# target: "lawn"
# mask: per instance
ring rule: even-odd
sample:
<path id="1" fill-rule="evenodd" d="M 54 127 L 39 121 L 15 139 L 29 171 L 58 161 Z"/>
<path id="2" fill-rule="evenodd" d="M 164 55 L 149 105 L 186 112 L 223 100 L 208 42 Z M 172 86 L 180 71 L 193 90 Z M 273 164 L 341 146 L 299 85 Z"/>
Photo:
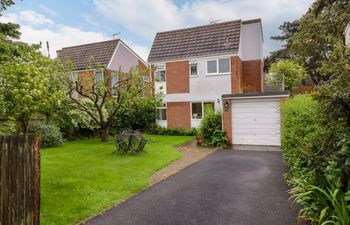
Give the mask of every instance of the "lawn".
<path id="1" fill-rule="evenodd" d="M 149 186 L 149 177 L 155 172 L 181 156 L 181 154 L 176 150 L 175 146 L 186 142 L 193 139 L 193 137 L 160 136 L 150 135 L 146 137 L 149 141 L 145 148 L 146 152 L 138 155 L 116 155 L 111 153 L 115 150 L 114 144 L 112 140 L 107 143 L 103 143 L 97 139 L 89 140 L 83 140 L 66 143 L 61 147 L 43 149 L 41 155 L 41 164 L 42 168 L 41 177 L 41 225 L 71 225 L 83 220 L 127 198 L 133 194 L 142 190 Z"/>

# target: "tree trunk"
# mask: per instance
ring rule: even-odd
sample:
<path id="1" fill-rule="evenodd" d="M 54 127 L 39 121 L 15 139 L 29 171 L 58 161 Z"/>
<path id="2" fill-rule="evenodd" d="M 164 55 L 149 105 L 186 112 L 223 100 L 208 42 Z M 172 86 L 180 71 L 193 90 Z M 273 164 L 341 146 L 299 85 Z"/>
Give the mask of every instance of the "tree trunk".
<path id="1" fill-rule="evenodd" d="M 22 118 L 21 121 L 21 129 L 23 133 L 28 133 L 28 120 L 24 118 Z"/>
<path id="2" fill-rule="evenodd" d="M 101 139 L 101 141 L 108 141 L 109 135 L 109 127 L 101 127 L 100 135 Z"/>

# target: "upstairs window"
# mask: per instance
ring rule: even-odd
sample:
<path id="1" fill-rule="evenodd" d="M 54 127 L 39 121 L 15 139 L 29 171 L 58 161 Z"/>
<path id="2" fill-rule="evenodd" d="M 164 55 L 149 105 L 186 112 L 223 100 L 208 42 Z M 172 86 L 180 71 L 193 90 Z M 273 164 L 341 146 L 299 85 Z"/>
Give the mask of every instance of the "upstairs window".
<path id="1" fill-rule="evenodd" d="M 101 71 L 96 71 L 95 74 L 95 83 L 97 84 L 103 81 L 103 72 Z"/>
<path id="2" fill-rule="evenodd" d="M 195 61 L 191 61 L 193 62 L 190 62 L 189 66 L 189 70 L 190 76 L 198 76 L 197 67 L 197 62 Z"/>
<path id="3" fill-rule="evenodd" d="M 71 72 L 70 76 L 71 74 L 71 80 L 74 85 L 75 85 L 78 80 L 78 76 L 77 72 Z"/>
<path id="4" fill-rule="evenodd" d="M 228 58 L 222 58 L 220 59 L 208 60 L 207 63 L 207 74 L 210 75 L 225 74 L 230 73 L 230 59 Z"/>
<path id="5" fill-rule="evenodd" d="M 157 82 L 165 82 L 166 80 L 166 76 L 165 65 L 158 65 L 155 72 L 155 78 Z"/>

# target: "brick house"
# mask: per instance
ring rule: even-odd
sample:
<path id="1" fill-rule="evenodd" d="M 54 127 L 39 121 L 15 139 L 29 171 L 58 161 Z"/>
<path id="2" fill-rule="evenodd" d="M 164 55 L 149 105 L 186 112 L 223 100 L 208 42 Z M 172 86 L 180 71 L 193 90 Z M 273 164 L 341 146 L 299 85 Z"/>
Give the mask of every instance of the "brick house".
<path id="1" fill-rule="evenodd" d="M 151 75 L 155 88 L 155 92 L 163 94 L 163 107 L 158 108 L 157 122 L 159 126 L 171 128 L 187 128 L 199 127 L 201 121 L 209 110 L 214 110 L 223 114 L 223 124 L 231 144 L 259 145 L 280 145 L 280 133 L 279 118 L 272 114 L 277 110 L 279 114 L 279 99 L 289 96 L 285 93 L 264 93 L 263 54 L 263 36 L 261 19 L 245 20 L 239 20 L 217 23 L 201 26 L 157 33 L 152 46 L 148 60 L 151 70 Z M 253 121 L 261 120 L 261 124 L 266 125 L 271 134 L 265 138 L 265 133 L 258 130 L 261 129 L 250 122 L 245 123 L 243 118 L 250 114 L 246 121 Z M 269 122 L 260 119 L 271 116 L 277 118 L 272 122 L 273 128 L 269 127 Z M 267 111 L 268 115 L 255 115 L 255 110 Z M 256 142 L 256 137 L 251 134 L 260 136 L 261 141 Z M 252 112 L 239 114 L 245 110 L 252 110 Z M 238 106 L 237 112 L 233 105 Z"/>
<path id="2" fill-rule="evenodd" d="M 145 71 L 145 81 L 147 81 L 148 75 L 146 72 L 148 66 L 146 62 L 140 57 L 120 39 L 114 39 L 116 40 L 111 40 L 86 44 L 76 46 L 66 47 L 57 51 L 57 56 L 65 65 L 69 59 L 74 66 L 74 71 L 71 72 L 72 80 L 88 83 L 91 80 L 101 80 L 110 75 L 113 71 L 125 73 L 128 73 L 132 68 L 137 67 L 143 71 Z M 118 82 L 116 77 L 113 77 L 109 85 L 111 87 Z M 102 66 L 105 68 L 102 70 L 96 68 Z"/>

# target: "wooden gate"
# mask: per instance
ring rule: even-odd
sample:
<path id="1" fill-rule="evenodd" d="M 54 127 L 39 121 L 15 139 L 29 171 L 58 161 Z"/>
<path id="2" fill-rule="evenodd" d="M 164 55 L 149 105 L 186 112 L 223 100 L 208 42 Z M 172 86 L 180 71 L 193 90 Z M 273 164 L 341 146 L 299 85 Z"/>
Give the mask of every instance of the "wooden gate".
<path id="1" fill-rule="evenodd" d="M 34 134 L 20 134 L 22 135 L 0 136 L 0 220 L 0 225 L 39 225 L 40 211 L 40 137 Z"/>

